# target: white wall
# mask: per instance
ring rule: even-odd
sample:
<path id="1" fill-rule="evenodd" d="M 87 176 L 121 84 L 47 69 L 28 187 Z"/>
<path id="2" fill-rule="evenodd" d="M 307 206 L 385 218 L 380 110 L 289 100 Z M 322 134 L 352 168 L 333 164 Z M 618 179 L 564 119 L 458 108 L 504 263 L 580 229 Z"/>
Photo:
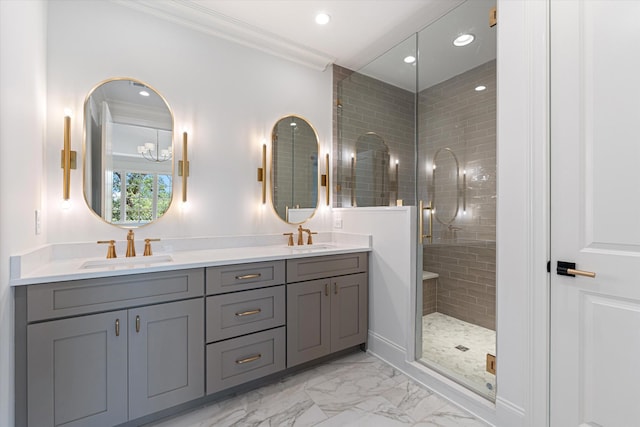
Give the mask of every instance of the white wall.
<path id="1" fill-rule="evenodd" d="M 270 141 L 271 128 L 280 117 L 293 113 L 303 116 L 318 130 L 321 154 L 329 150 L 331 130 L 331 71 L 319 72 L 222 39 L 218 39 L 111 2 L 100 0 L 88 2 L 68 1 L 50 2 L 48 27 L 48 125 L 46 159 L 46 188 L 48 213 L 44 221 L 49 242 L 88 241 L 113 238 L 124 241 L 125 232 L 104 223 L 87 209 L 83 199 L 81 168 L 72 172 L 72 207 L 68 210 L 60 210 L 61 178 L 59 163 L 64 107 L 76 112 L 72 124 L 72 149 L 82 152 L 82 113 L 85 96 L 96 84 L 110 77 L 123 76 L 138 78 L 153 87 L 166 98 L 175 116 L 176 142 L 181 144 L 181 133 L 185 128 L 189 131 L 190 169 L 187 209 L 181 209 L 180 177 L 176 181 L 173 203 L 168 213 L 155 224 L 146 226 L 137 232 L 138 237 L 178 237 L 290 232 L 293 227 L 280 221 L 267 206 L 259 205 L 261 185 L 256 181 L 256 170 L 261 160 L 260 142 L 263 137 Z M 329 210 L 324 209 L 309 222 L 312 229 L 321 231 L 327 229 Z"/>
<path id="2" fill-rule="evenodd" d="M 13 402 L 13 291 L 8 285 L 9 273 L 8 257 L 12 254 L 41 245 L 44 241 L 44 235 L 35 235 L 34 218 L 35 209 L 41 208 L 42 189 L 43 149 L 45 130 L 46 68 L 46 1 L 36 1 L 2 0 L 0 4 L 0 94 L 0 185 L 0 195 L 2 199 L 0 216 L 0 426 L 13 426 L 14 407 Z"/>

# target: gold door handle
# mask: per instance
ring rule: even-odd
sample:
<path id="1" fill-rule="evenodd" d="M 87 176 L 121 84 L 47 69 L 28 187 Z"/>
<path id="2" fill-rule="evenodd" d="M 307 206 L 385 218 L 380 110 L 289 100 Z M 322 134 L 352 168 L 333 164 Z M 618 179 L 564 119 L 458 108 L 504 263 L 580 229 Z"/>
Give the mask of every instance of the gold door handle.
<path id="1" fill-rule="evenodd" d="M 254 309 L 256 310 L 252 310 L 241 312 L 237 312 L 236 311 L 235 316 L 240 317 L 248 316 L 257 314 L 261 313 L 261 309 Z"/>
<path id="2" fill-rule="evenodd" d="M 245 280 L 250 279 L 262 277 L 260 273 L 256 273 L 254 274 L 248 274 L 234 277 L 238 280 Z"/>
<path id="3" fill-rule="evenodd" d="M 579 276 L 593 278 L 597 277 L 595 272 L 580 270 L 576 269 L 576 264 L 571 262 L 558 261 L 556 271 L 558 275 L 568 276 L 572 277 Z"/>
<path id="4" fill-rule="evenodd" d="M 584 277 L 595 278 L 597 273 L 593 272 L 580 270 L 572 269 L 567 269 L 567 273 L 571 275 L 583 276 Z"/>
<path id="5" fill-rule="evenodd" d="M 136 316 L 135 325 L 136 329 L 136 333 L 139 333 L 140 331 L 140 316 L 138 315 Z"/>
<path id="6" fill-rule="evenodd" d="M 425 207 L 422 199 L 419 203 L 419 239 L 420 243 L 423 243 L 424 239 L 428 238 L 430 243 L 432 242 L 433 228 L 433 210 L 431 202 Z M 424 234 L 424 210 L 429 211 L 428 232 L 427 234 Z"/>
<path id="7" fill-rule="evenodd" d="M 260 359 L 263 356 L 260 354 L 256 354 L 256 355 L 248 357 L 243 359 L 239 359 L 235 361 L 235 363 L 240 365 L 241 364 L 249 363 Z"/>
<path id="8" fill-rule="evenodd" d="M 119 319 L 116 319 L 115 324 L 115 332 L 116 336 L 119 336 L 120 334 L 120 323 Z"/>

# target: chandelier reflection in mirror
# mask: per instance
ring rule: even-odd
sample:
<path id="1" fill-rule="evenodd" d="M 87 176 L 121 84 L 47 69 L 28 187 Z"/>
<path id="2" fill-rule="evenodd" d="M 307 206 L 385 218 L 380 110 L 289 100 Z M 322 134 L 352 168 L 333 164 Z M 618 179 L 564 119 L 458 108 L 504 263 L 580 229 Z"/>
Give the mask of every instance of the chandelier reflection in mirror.
<path id="1" fill-rule="evenodd" d="M 143 145 L 139 145 L 137 148 L 138 153 L 145 159 L 149 161 L 156 162 L 164 162 L 170 160 L 172 157 L 172 146 L 170 145 L 165 149 L 160 149 L 159 144 L 159 130 L 156 130 L 156 137 L 155 142 L 148 142 Z"/>

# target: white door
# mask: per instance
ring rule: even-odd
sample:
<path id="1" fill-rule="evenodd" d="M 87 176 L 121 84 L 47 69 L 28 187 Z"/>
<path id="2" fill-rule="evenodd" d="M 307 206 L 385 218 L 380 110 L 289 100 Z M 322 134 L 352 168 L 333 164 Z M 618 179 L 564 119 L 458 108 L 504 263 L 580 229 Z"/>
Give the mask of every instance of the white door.
<path id="1" fill-rule="evenodd" d="M 640 47 L 638 37 L 640 26 L 640 1 L 626 0 L 551 1 L 551 247 L 551 269 L 550 418 L 552 427 L 587 425 L 613 427 L 640 426 L 640 185 Z M 557 261 L 575 262 L 577 269 L 596 272 L 596 278 L 560 276 L 556 273 Z"/>

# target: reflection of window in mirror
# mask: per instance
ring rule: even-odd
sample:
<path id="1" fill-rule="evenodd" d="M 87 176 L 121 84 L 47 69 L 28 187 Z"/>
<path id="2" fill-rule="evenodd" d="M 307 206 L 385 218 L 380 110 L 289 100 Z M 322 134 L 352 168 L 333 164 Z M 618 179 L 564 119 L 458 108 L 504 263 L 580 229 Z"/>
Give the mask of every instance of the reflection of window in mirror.
<path id="1" fill-rule="evenodd" d="M 162 216 L 168 208 L 171 200 L 172 188 L 172 180 L 170 175 L 153 173 L 146 174 L 126 171 L 113 171 L 113 200 L 111 210 L 111 222 L 115 224 L 144 223 L 152 221 Z M 124 175 L 125 179 L 121 180 Z"/>

